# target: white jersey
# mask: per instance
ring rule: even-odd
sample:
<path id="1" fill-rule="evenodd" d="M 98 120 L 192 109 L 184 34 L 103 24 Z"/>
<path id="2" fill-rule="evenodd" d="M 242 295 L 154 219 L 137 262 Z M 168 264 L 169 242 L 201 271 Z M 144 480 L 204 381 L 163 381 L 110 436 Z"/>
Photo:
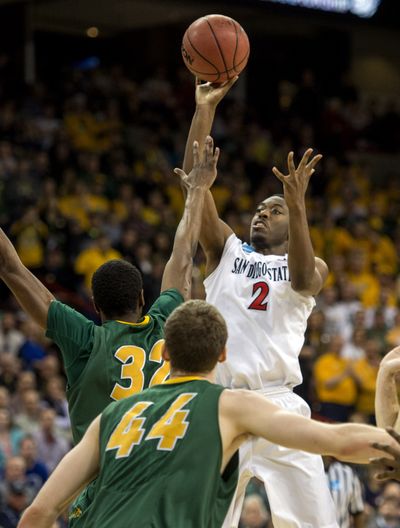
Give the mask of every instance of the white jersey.
<path id="1" fill-rule="evenodd" d="M 228 325 L 227 362 L 218 365 L 217 378 L 219 383 L 226 387 L 237 388 L 261 389 L 286 386 L 290 388 L 301 383 L 302 377 L 298 357 L 303 344 L 308 318 L 315 304 L 313 296 L 304 296 L 291 289 L 287 256 L 265 255 L 256 252 L 252 247 L 238 239 L 235 235 L 231 235 L 226 242 L 219 266 L 204 281 L 208 301 L 219 309 Z"/>

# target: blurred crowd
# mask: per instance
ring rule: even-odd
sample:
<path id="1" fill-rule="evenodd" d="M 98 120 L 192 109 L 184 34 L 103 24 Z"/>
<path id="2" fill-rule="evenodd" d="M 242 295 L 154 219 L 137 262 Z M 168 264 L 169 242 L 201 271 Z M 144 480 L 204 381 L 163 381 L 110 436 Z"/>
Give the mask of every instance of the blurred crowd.
<path id="1" fill-rule="evenodd" d="M 311 182 L 308 197 L 308 214 L 315 253 L 326 260 L 330 268 L 328 281 L 310 318 L 300 359 L 305 383 L 296 389 L 309 403 L 315 416 L 324 420 L 374 423 L 374 391 L 379 360 L 390 348 L 400 344 L 400 324 L 398 268 L 400 248 L 400 204 L 399 167 L 385 165 L 385 173 L 372 170 L 367 158 L 375 167 L 393 155 L 400 142 L 400 102 L 367 100 L 345 76 L 324 92 L 314 72 L 306 70 L 296 84 L 285 80 L 277 82 L 273 112 L 258 111 L 257 102 L 245 97 L 245 79 L 239 81 L 218 110 L 212 135 L 222 151 L 218 178 L 213 191 L 220 214 L 242 239 L 247 240 L 250 221 L 257 203 L 282 187 L 270 171 L 273 164 L 284 170 L 287 153 L 293 149 L 298 157 L 310 145 L 324 154 L 324 160 Z M 90 280 L 95 269 L 110 258 L 124 258 L 137 265 L 143 274 L 147 308 L 159 294 L 161 279 L 184 202 L 172 168 L 181 165 L 187 132 L 194 107 L 194 81 L 187 71 L 180 69 L 172 79 L 160 68 L 151 78 L 136 80 L 120 67 L 67 70 L 56 83 L 40 83 L 15 93 L 5 76 L 0 76 L 0 224 L 12 240 L 22 260 L 58 298 L 96 320 L 90 297 Z M 0 527 L 14 527 L 20 514 L 71 445 L 63 370 L 58 350 L 21 311 L 3 284 L 0 297 Z M 400 527 L 400 483 L 378 484 L 368 470 L 357 470 L 353 479 L 360 479 L 367 522 L 353 526 Z M 244 507 L 242 528 L 271 527 L 264 495 L 254 480 Z M 193 297 L 202 297 L 203 258 L 200 250 L 195 263 Z"/>

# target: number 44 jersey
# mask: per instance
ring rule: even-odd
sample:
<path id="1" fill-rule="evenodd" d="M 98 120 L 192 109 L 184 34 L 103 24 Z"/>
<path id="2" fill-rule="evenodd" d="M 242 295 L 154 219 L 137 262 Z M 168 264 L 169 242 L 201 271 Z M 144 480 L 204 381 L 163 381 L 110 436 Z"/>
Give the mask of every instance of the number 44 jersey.
<path id="1" fill-rule="evenodd" d="M 61 351 L 68 382 L 67 395 L 74 443 L 79 442 L 89 425 L 104 409 L 109 403 L 128 397 L 150 386 L 163 382 L 169 374 L 169 364 L 163 362 L 161 355 L 164 334 L 163 330 L 166 319 L 175 308 L 183 302 L 181 294 L 175 289 L 164 291 L 151 307 L 148 313 L 137 323 L 109 320 L 99 326 L 76 311 L 62 303 L 53 300 L 49 309 L 46 335 L 55 341 Z"/>
<path id="2" fill-rule="evenodd" d="M 225 386 L 234 388 L 265 389 L 285 386 L 290 388 L 301 383 L 302 379 L 298 358 L 303 342 L 308 318 L 315 304 L 313 296 L 304 296 L 294 291 L 291 287 L 287 255 L 264 255 L 257 252 L 249 245 L 239 240 L 235 235 L 231 235 L 226 242 L 219 265 L 204 281 L 208 301 L 219 309 L 227 321 L 228 329 L 227 362 L 218 365 L 218 382 Z"/>
<path id="3" fill-rule="evenodd" d="M 151 388 L 122 401 L 111 404 L 102 415 L 100 425 L 100 469 L 94 501 L 82 516 L 83 528 L 207 528 L 220 528 L 229 506 L 237 483 L 238 454 L 234 455 L 221 476 L 222 454 L 222 445 L 219 427 L 218 408 L 222 387 L 194 377 L 184 377 L 169 380 L 163 385 Z"/>

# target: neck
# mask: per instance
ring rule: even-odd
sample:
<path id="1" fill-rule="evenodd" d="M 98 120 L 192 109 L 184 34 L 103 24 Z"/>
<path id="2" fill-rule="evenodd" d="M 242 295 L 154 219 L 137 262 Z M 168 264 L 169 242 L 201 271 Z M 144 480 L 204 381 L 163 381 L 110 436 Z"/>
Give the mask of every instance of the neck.
<path id="1" fill-rule="evenodd" d="M 189 372 L 172 368 L 171 371 L 170 375 L 170 379 L 186 377 L 198 377 L 205 380 L 215 383 L 215 369 L 214 369 L 210 372 L 199 372 L 201 373 L 193 372 Z"/>
<path id="2" fill-rule="evenodd" d="M 140 320 L 142 316 L 141 311 L 141 309 L 134 312 L 129 312 L 115 316 L 111 317 L 107 317 L 102 311 L 100 315 L 101 319 L 102 324 L 106 321 L 111 321 L 109 320 L 118 321 L 122 321 L 130 323 L 136 323 Z"/>
<path id="3" fill-rule="evenodd" d="M 280 244 L 263 245 L 259 245 L 256 243 L 252 243 L 252 245 L 257 252 L 262 254 L 265 255 L 285 255 L 288 251 L 288 242 L 286 241 Z"/>

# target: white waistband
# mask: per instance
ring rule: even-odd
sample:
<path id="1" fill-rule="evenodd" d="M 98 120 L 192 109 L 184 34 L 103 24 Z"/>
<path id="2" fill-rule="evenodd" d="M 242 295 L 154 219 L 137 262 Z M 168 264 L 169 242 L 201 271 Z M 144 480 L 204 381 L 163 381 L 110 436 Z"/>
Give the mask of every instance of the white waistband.
<path id="1" fill-rule="evenodd" d="M 291 388 L 287 387 L 277 386 L 279 387 L 267 387 L 260 389 L 255 389 L 254 392 L 261 393 L 261 394 L 270 396 L 288 393 L 292 393 L 293 391 Z"/>

